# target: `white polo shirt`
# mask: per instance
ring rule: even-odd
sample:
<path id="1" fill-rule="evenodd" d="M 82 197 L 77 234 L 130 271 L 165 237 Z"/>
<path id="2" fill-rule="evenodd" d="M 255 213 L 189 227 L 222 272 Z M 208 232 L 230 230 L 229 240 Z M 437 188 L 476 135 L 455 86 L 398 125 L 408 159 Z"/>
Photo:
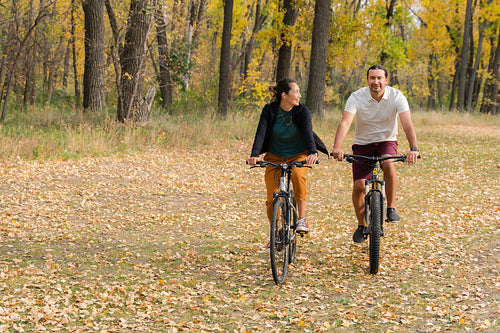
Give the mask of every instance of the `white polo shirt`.
<path id="1" fill-rule="evenodd" d="M 352 93 L 346 102 L 345 111 L 356 115 L 356 120 L 354 144 L 364 145 L 377 142 L 388 141 L 397 141 L 398 127 L 397 114 L 410 110 L 408 102 L 402 92 L 395 88 L 386 85 L 384 94 L 379 103 L 372 97 L 370 92 L 369 87 L 364 87 Z"/>

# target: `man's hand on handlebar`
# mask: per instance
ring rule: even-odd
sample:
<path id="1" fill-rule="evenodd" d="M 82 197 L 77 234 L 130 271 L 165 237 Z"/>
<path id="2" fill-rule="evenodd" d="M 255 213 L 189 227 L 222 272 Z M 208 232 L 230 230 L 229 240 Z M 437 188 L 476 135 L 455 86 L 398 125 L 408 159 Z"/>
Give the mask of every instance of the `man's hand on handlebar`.
<path id="1" fill-rule="evenodd" d="M 420 157 L 420 155 L 419 151 L 409 151 L 406 155 L 406 160 L 408 164 L 412 165 L 416 163 L 418 158 Z"/>
<path id="2" fill-rule="evenodd" d="M 344 158 L 344 151 L 341 149 L 332 148 L 331 156 L 335 159 L 339 161 L 342 161 Z"/>
<path id="3" fill-rule="evenodd" d="M 247 160 L 247 164 L 250 165 L 256 165 L 259 160 L 259 157 L 251 157 Z"/>

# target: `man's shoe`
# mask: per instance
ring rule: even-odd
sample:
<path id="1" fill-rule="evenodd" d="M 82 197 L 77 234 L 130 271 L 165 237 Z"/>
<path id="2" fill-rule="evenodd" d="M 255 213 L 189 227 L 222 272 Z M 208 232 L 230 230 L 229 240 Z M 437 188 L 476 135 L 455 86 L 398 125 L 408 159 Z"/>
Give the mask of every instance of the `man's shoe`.
<path id="1" fill-rule="evenodd" d="M 396 212 L 395 208 L 387 208 L 387 212 L 386 219 L 387 222 L 391 222 L 395 223 L 396 222 L 400 222 L 400 217 Z"/>
<path id="2" fill-rule="evenodd" d="M 265 247 L 265 252 L 270 253 L 270 240 Z"/>
<path id="3" fill-rule="evenodd" d="M 305 220 L 305 218 L 303 218 L 299 220 L 297 224 L 296 231 L 297 232 L 301 233 L 305 233 L 305 234 L 309 233 L 309 229 L 307 224 Z"/>
<path id="4" fill-rule="evenodd" d="M 353 241 L 356 243 L 362 243 L 365 239 L 363 232 L 364 226 L 360 225 L 358 225 L 358 227 L 354 233 L 353 236 Z"/>

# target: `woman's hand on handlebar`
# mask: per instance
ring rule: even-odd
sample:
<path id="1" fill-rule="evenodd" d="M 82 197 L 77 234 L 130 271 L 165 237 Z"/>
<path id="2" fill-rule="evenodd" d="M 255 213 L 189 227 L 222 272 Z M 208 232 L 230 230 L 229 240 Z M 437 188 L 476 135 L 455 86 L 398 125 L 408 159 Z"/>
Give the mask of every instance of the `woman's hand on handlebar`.
<path id="1" fill-rule="evenodd" d="M 306 162 L 306 166 L 308 166 L 312 167 L 317 162 L 318 158 L 317 153 L 313 154 L 311 154 L 307 156 L 305 160 Z"/>
<path id="2" fill-rule="evenodd" d="M 256 165 L 259 160 L 259 157 L 249 157 L 251 158 L 247 159 L 247 164 L 250 165 Z"/>
<path id="3" fill-rule="evenodd" d="M 344 158 L 344 151 L 341 149 L 332 148 L 331 156 L 335 159 L 339 161 L 342 161 Z"/>

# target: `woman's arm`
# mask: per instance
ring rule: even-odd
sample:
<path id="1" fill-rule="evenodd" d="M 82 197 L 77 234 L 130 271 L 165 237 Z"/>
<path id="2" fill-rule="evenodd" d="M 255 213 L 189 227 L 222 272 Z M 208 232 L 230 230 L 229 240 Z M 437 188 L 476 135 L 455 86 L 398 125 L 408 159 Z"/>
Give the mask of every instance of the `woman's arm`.
<path id="1" fill-rule="evenodd" d="M 255 136 L 254 141 L 251 152 L 251 157 L 259 157 L 260 153 L 262 150 L 267 133 L 268 128 L 270 120 L 270 107 L 268 103 L 263 109 L 261 113 Z"/>

